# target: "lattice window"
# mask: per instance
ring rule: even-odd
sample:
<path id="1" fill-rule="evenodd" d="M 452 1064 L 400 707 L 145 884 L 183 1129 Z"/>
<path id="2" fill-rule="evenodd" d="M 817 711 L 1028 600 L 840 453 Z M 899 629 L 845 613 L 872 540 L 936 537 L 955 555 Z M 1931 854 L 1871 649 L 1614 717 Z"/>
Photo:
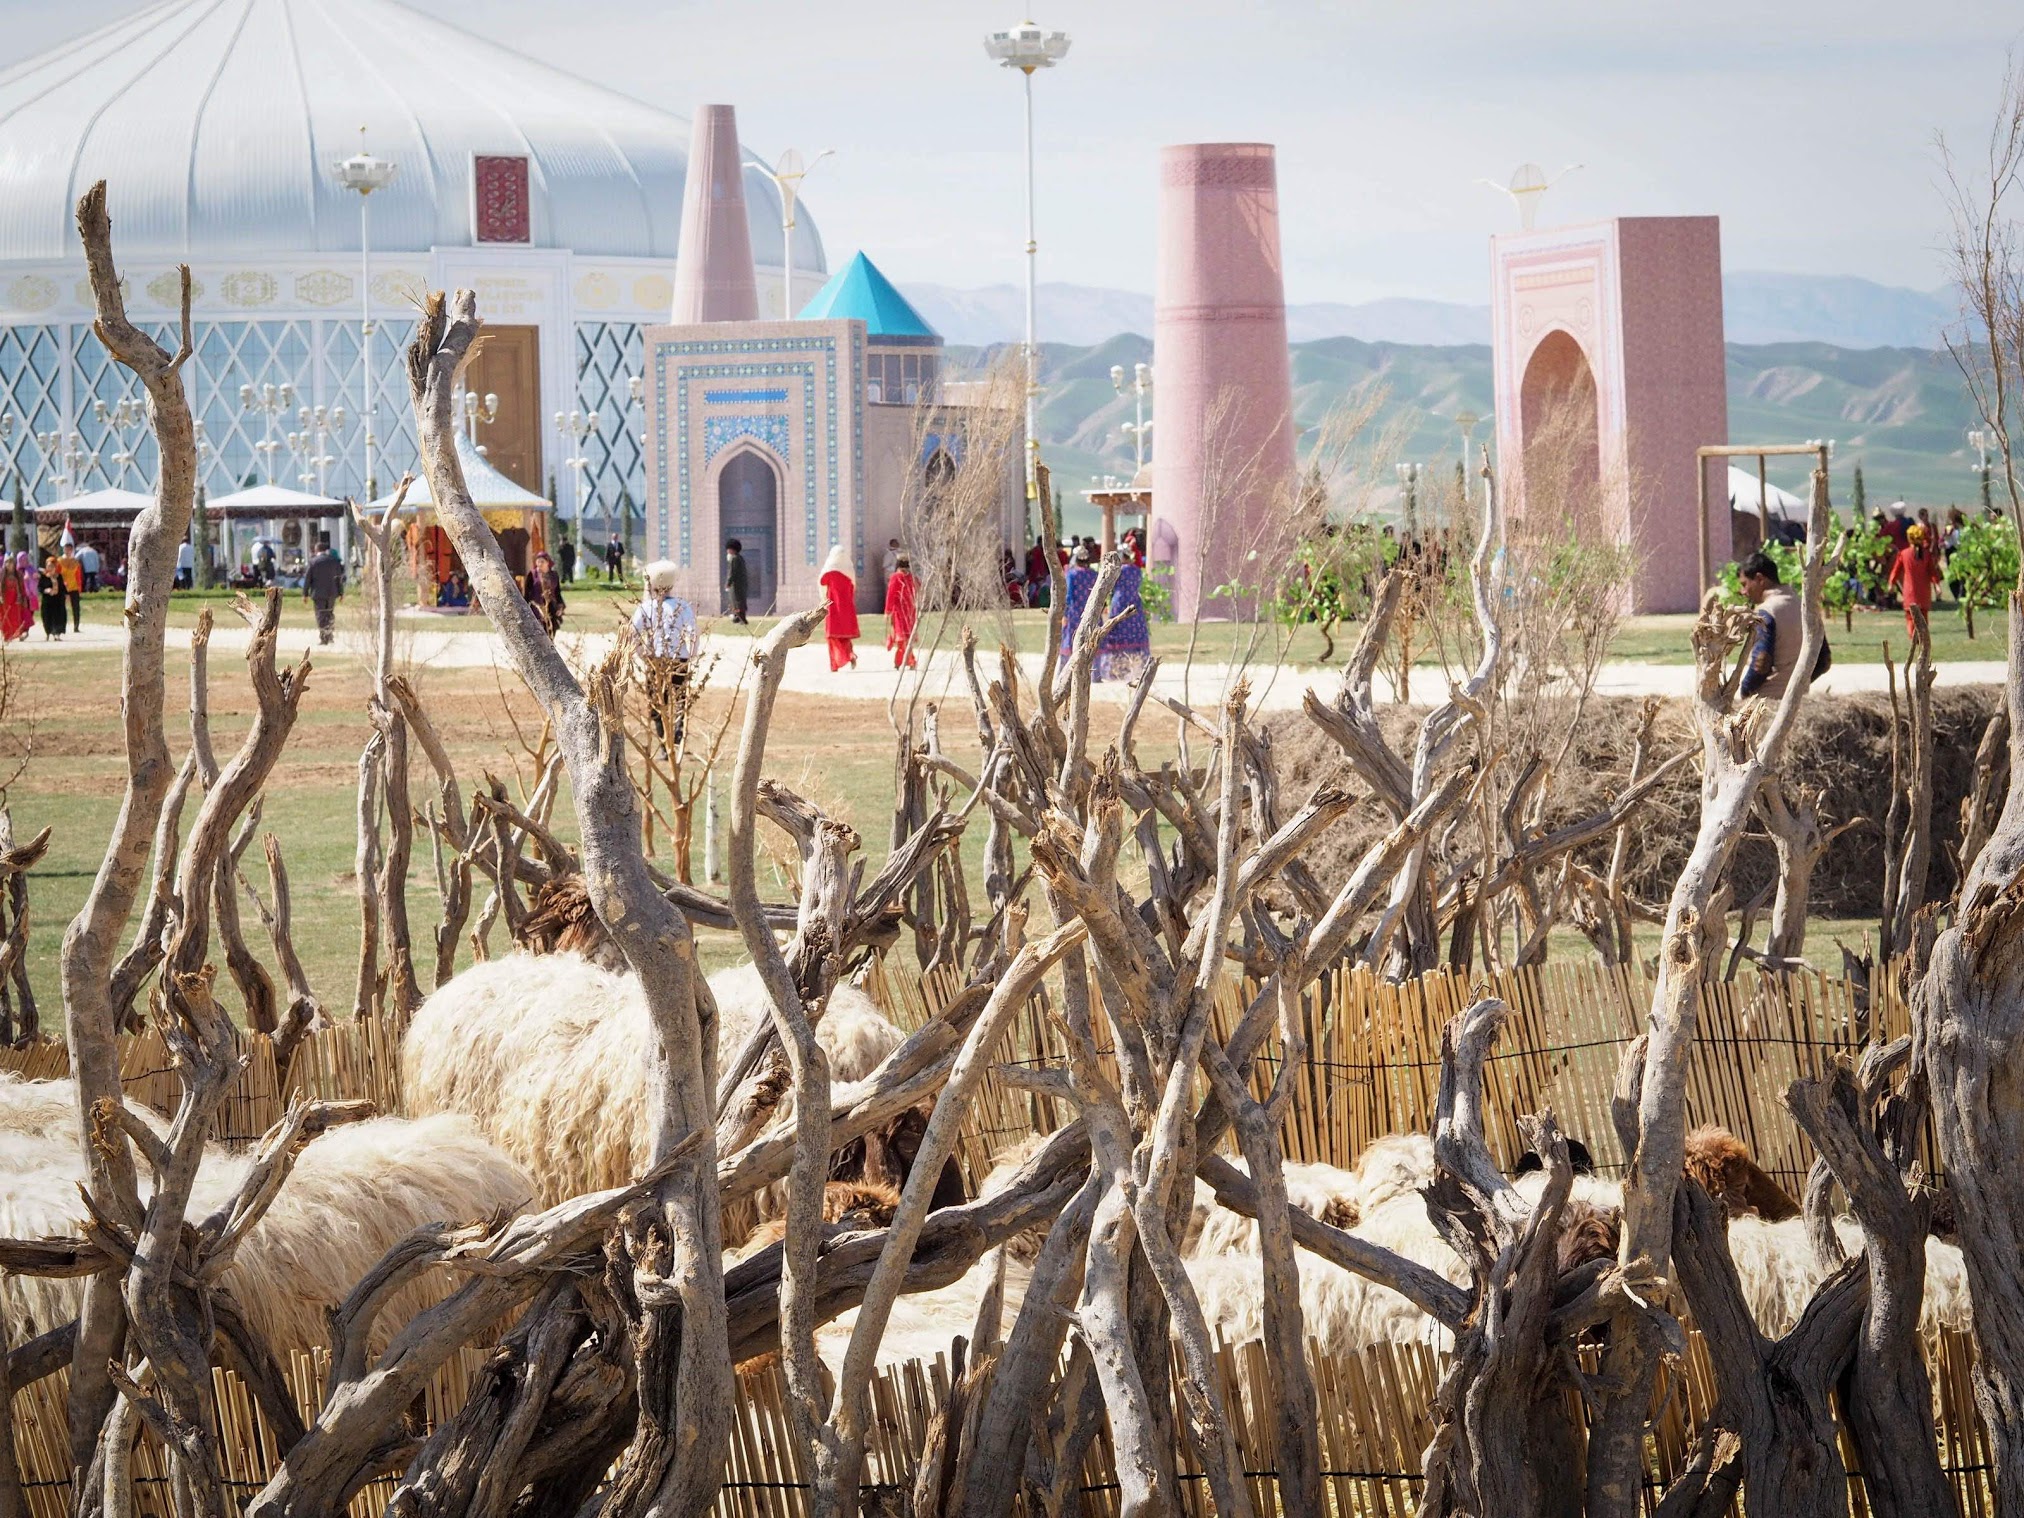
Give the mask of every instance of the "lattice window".
<path id="1" fill-rule="evenodd" d="M 145 418 L 145 391 L 136 377 L 108 354 L 88 325 L 72 327 L 72 430 L 76 432 L 86 456 L 70 489 L 71 494 L 109 487 L 151 491 L 157 476 L 157 451 Z M 110 416 L 124 400 L 141 418 L 118 431 L 111 425 Z M 148 331 L 154 340 L 173 352 L 180 338 L 168 325 L 158 325 Z M 95 403 L 102 401 L 108 410 L 108 421 L 99 420 Z M 130 456 L 123 462 L 115 456 L 123 452 Z"/>
<path id="2" fill-rule="evenodd" d="M 381 496 L 392 492 L 404 471 L 419 471 L 419 453 L 403 355 L 417 328 L 414 320 L 391 319 L 377 315 L 372 340 L 377 439 L 376 483 Z M 364 497 L 361 392 L 359 376 L 359 331 L 356 324 L 331 322 L 324 327 L 323 404 L 343 404 L 350 422 L 332 452 L 338 460 L 327 477 L 332 494 Z"/>
<path id="3" fill-rule="evenodd" d="M 623 504 L 637 519 L 645 507 L 645 464 L 643 444 L 643 412 L 630 401 L 630 378 L 643 372 L 642 327 L 637 323 L 579 323 L 576 328 L 577 407 L 599 413 L 600 429 L 583 441 L 582 456 L 591 461 L 583 479 L 583 515 L 596 519 L 616 518 Z"/>
<path id="4" fill-rule="evenodd" d="M 54 494 L 48 487 L 48 477 L 62 466 L 49 464 L 35 435 L 64 429 L 62 404 L 63 342 L 59 329 L 43 326 L 0 328 L 0 412 L 13 418 L 9 435 L 0 445 L 8 471 L 14 478 L 0 483 L 9 501 L 17 478 L 26 499 L 33 500 Z"/>

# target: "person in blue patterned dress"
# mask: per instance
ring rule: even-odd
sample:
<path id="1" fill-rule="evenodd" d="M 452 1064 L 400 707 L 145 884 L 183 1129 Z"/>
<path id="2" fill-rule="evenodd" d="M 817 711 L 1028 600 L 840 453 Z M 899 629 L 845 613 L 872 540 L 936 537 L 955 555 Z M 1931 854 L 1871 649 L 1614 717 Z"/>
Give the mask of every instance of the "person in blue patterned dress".
<path id="1" fill-rule="evenodd" d="M 1109 602 L 1108 619 L 1114 623 L 1102 642 L 1093 666 L 1093 678 L 1097 680 L 1129 680 L 1135 677 L 1150 659 L 1149 627 L 1141 599 L 1142 570 L 1127 559 Z"/>
<path id="2" fill-rule="evenodd" d="M 1071 655 L 1077 631 L 1088 606 L 1097 578 L 1096 572 L 1091 566 L 1091 557 L 1086 547 L 1079 546 L 1074 550 L 1072 563 L 1068 573 L 1059 654 L 1065 660 Z"/>

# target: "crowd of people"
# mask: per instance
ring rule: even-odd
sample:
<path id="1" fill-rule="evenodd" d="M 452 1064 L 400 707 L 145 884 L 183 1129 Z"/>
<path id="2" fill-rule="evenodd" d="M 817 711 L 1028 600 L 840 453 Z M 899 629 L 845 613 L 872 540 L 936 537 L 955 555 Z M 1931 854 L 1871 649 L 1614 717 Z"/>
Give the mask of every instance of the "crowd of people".
<path id="1" fill-rule="evenodd" d="M 0 558 L 0 642 L 25 641 L 39 621 L 45 641 L 60 641 L 67 630 L 74 633 L 82 629 L 82 593 L 99 588 L 104 571 L 102 556 L 89 543 L 79 546 L 67 535 L 55 551 L 41 550 L 40 563 L 25 549 Z"/>

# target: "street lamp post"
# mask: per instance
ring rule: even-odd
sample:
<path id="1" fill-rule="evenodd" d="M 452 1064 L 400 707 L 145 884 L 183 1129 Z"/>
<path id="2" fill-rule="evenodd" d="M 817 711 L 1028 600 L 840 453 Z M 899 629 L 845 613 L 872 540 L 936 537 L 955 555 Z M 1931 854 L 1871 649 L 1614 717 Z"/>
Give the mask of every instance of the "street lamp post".
<path id="1" fill-rule="evenodd" d="M 145 407 L 133 398 L 123 398 L 110 408 L 102 398 L 93 398 L 93 415 L 105 434 L 120 445 L 108 455 L 118 470 L 117 480 L 108 474 L 107 482 L 124 488 L 127 483 L 127 472 L 138 456 L 130 435 L 145 419 Z"/>
<path id="2" fill-rule="evenodd" d="M 635 374 L 627 377 L 628 409 L 637 408 L 641 414 L 641 429 L 640 444 L 644 450 L 645 432 L 650 420 L 646 413 L 643 376 Z M 629 490 L 622 490 L 619 506 L 620 530 L 625 555 L 629 558 L 631 554 L 630 518 L 632 505 Z M 621 429 L 626 425 L 621 421 Z"/>
<path id="3" fill-rule="evenodd" d="M 334 165 L 334 172 L 342 188 L 358 193 L 360 198 L 361 286 L 361 320 L 360 353 L 362 402 L 361 413 L 364 454 L 363 494 L 368 502 L 376 497 L 375 452 L 378 441 L 374 430 L 376 417 L 372 351 L 373 324 L 372 313 L 369 198 L 373 192 L 386 188 L 398 173 L 398 165 L 368 153 L 364 141 L 366 128 L 360 127 L 360 151 Z"/>
<path id="4" fill-rule="evenodd" d="M 488 392 L 481 398 L 474 393 L 466 392 L 463 398 L 463 406 L 467 436 L 473 447 L 482 455 L 485 450 L 477 446 L 477 429 L 480 424 L 490 426 L 498 420 L 500 404 L 498 394 Z"/>
<path id="5" fill-rule="evenodd" d="M 305 475 L 303 481 L 306 489 L 313 489 L 320 494 L 327 490 L 326 470 L 335 461 L 329 452 L 329 437 L 343 431 L 348 419 L 343 405 L 328 406 L 319 404 L 312 407 L 305 405 L 299 409 L 297 420 L 304 436 L 313 440 L 313 451 L 305 461 L 314 471 L 314 475 Z"/>
<path id="6" fill-rule="evenodd" d="M 242 383 L 240 394 L 241 410 L 249 415 L 259 415 L 264 419 L 263 438 L 252 446 L 262 457 L 265 467 L 266 483 L 273 485 L 275 455 L 284 444 L 274 436 L 277 419 L 283 414 L 297 410 L 295 387 L 285 382 L 278 386 L 268 383 L 257 386 Z"/>
<path id="7" fill-rule="evenodd" d="M 1417 486 L 1422 467 L 1416 462 L 1406 462 L 1396 465 L 1396 472 L 1405 493 L 1406 535 L 1409 540 L 1417 534 Z"/>
<path id="8" fill-rule="evenodd" d="M 582 443 L 599 430 L 599 414 L 593 410 L 587 413 L 573 410 L 566 412 L 559 411 L 553 416 L 558 435 L 570 441 L 570 455 L 561 460 L 572 472 L 574 478 L 572 492 L 573 518 L 577 525 L 580 540 L 584 513 L 585 477 L 590 461 L 583 453 Z"/>
<path id="9" fill-rule="evenodd" d="M 792 235 L 797 224 L 796 209 L 801 182 L 822 159 L 833 155 L 834 149 L 824 149 L 805 165 L 799 152 L 790 148 L 780 154 L 773 169 L 769 169 L 755 161 L 748 161 L 745 166 L 764 175 L 774 183 L 781 200 L 783 249 L 782 283 L 783 297 L 781 320 L 795 319 Z"/>
<path id="10" fill-rule="evenodd" d="M 76 432 L 48 431 L 34 434 L 45 460 L 58 464 L 60 468 L 49 475 L 50 482 L 56 485 L 62 493 L 59 499 L 67 499 L 76 492 L 74 488 L 79 482 L 79 469 L 87 457 Z"/>
<path id="11" fill-rule="evenodd" d="M 1118 395 L 1133 394 L 1135 401 L 1135 421 L 1121 425 L 1121 431 L 1133 440 L 1135 448 L 1135 481 L 1145 464 L 1146 436 L 1152 425 L 1146 420 L 1145 411 L 1146 398 L 1152 389 L 1153 379 L 1151 366 L 1143 362 L 1134 364 L 1132 379 L 1127 383 L 1123 365 L 1113 365 L 1110 372 L 1114 389 Z"/>
<path id="12" fill-rule="evenodd" d="M 1032 77 L 1036 70 L 1053 66 L 1067 55 L 1071 40 L 1065 32 L 1045 32 L 1029 21 L 1012 30 L 990 34 L 985 41 L 987 55 L 1004 66 L 1021 72 L 1024 80 L 1027 261 L 1025 343 L 1026 393 L 1025 401 L 1026 489 L 1029 503 L 1038 499 L 1037 395 L 1038 391 L 1036 321 L 1037 293 L 1037 244 L 1035 226 L 1035 187 Z"/>
<path id="13" fill-rule="evenodd" d="M 1971 429 L 1966 433 L 1969 446 L 1977 451 L 1979 461 L 1976 467 L 1979 474 L 1982 509 L 1986 517 L 1992 507 L 1990 447 L 1995 440 L 1993 432 L 1980 429 Z"/>

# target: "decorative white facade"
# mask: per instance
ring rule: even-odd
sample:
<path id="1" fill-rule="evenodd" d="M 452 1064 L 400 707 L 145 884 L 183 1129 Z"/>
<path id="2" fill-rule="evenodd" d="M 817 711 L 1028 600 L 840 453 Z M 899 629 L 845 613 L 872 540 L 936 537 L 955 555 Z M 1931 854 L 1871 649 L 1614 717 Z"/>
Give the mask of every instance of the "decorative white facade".
<path id="1" fill-rule="evenodd" d="M 240 387 L 292 384 L 299 405 L 345 408 L 346 426 L 296 453 L 272 449 L 275 482 L 355 496 L 363 492 L 360 205 L 331 169 L 360 146 L 399 165 L 393 184 L 371 196 L 372 374 L 382 489 L 416 460 L 402 355 L 425 291 L 471 286 L 489 323 L 538 328 L 538 385 L 511 400 L 543 441 L 539 453 L 565 516 L 643 507 L 642 410 L 629 399 L 645 324 L 668 320 L 687 160 L 689 123 L 384 0 L 168 0 L 0 74 L 0 493 L 12 494 L 13 475 L 39 504 L 110 484 L 147 489 L 155 468 L 144 426 L 99 419 L 140 392 L 97 344 L 72 215 L 77 194 L 103 176 L 132 314 L 173 341 L 179 262 L 192 265 L 197 352 L 185 374 L 205 436 L 204 483 L 217 494 L 269 477 L 260 442 L 300 428 L 244 411 Z M 780 300 L 779 199 L 770 178 L 753 169 L 745 180 L 763 311 Z M 811 288 L 825 273 L 820 240 L 804 209 L 796 234 L 797 277 Z M 554 413 L 597 411 L 601 427 L 579 445 L 555 433 Z M 455 54 L 458 84 L 446 89 L 440 59 Z M 586 459 L 580 483 L 564 460 Z"/>

